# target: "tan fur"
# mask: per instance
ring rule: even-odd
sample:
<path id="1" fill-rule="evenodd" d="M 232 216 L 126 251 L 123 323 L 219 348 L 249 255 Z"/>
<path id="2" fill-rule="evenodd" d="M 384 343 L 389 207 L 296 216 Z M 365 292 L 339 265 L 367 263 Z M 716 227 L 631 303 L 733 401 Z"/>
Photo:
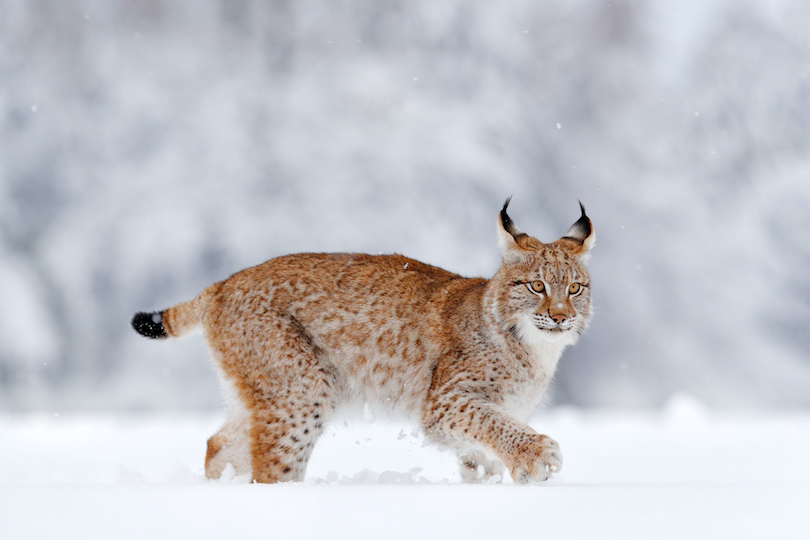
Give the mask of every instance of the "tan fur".
<path id="1" fill-rule="evenodd" d="M 207 442 L 206 475 L 218 478 L 227 463 L 233 463 L 237 474 L 250 474 L 258 482 L 302 480 L 312 448 L 335 407 L 349 401 L 373 401 L 416 416 L 428 439 L 459 451 L 464 480 L 479 481 L 500 473 L 504 464 L 516 482 L 543 480 L 562 466 L 558 444 L 524 424 L 544 396 L 563 349 L 583 333 L 591 314 L 589 278 L 584 263 L 595 237 L 585 214 L 564 239 L 546 245 L 513 228 L 504 230 L 505 206 L 499 226 L 504 263 L 492 279 L 465 278 L 399 255 L 303 254 L 284 256 L 243 271 L 206 289 L 197 299 L 162 312 L 166 333 L 175 338 L 201 326 L 230 403 L 227 424 Z M 532 281 L 544 283 L 545 294 L 530 291 Z M 578 295 L 568 294 L 572 283 L 582 284 Z"/>

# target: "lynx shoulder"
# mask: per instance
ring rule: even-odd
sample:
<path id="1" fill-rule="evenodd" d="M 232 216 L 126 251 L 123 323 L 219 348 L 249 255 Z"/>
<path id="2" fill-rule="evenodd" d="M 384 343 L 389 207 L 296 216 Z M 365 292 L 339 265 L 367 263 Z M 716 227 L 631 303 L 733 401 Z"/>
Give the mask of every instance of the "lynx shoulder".
<path id="1" fill-rule="evenodd" d="M 521 231 L 507 214 L 508 199 L 499 214 L 498 229 L 503 264 L 491 279 L 468 278 L 398 255 L 328 254 L 297 254 L 276 258 L 210 286 L 196 299 L 159 312 L 135 314 L 131 324 L 140 334 L 155 339 L 180 337 L 201 328 L 229 403 L 226 423 L 207 443 L 206 475 L 217 478 L 228 463 L 260 482 L 303 480 L 312 449 L 335 407 L 349 401 L 383 402 L 414 417 L 429 440 L 457 451 L 465 481 L 482 481 L 507 469 L 516 483 L 544 480 L 563 465 L 558 443 L 525 424 L 544 396 L 563 350 L 585 331 L 591 316 L 591 289 L 586 264 L 596 236 L 583 207 L 580 218 L 560 240 L 545 244 Z"/>

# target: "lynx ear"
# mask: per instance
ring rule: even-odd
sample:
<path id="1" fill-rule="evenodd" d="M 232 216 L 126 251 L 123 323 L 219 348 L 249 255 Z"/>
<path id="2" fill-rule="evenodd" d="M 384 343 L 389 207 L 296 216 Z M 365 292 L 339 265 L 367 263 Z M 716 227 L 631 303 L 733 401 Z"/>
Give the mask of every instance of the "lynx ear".
<path id="1" fill-rule="evenodd" d="M 511 195 L 505 202 L 503 207 L 499 215 L 498 228 L 499 245 L 503 253 L 503 259 L 505 264 L 512 264 L 520 261 L 527 250 L 524 246 L 531 238 L 518 227 L 512 220 L 507 213 L 507 208 L 511 200 Z"/>
<path id="2" fill-rule="evenodd" d="M 575 241 L 579 246 L 574 250 L 576 254 L 583 258 L 587 261 L 590 251 L 593 247 L 596 239 L 594 229 L 590 220 L 586 214 L 584 207 L 580 201 L 581 216 L 578 221 L 574 223 L 563 238 Z"/>

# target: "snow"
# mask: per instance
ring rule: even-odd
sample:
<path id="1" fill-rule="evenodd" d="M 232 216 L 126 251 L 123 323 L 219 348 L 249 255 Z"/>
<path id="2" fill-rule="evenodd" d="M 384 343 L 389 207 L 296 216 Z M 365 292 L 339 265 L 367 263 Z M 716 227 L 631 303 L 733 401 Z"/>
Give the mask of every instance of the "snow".
<path id="1" fill-rule="evenodd" d="M 810 472 L 806 455 L 810 442 L 810 416 L 806 413 L 716 413 L 687 397 L 674 397 L 661 412 L 591 411 L 556 407 L 533 418 L 532 426 L 559 441 L 565 459 L 563 470 L 545 484 L 514 486 L 508 478 L 500 485 L 463 485 L 454 455 L 423 444 L 422 436 L 409 425 L 378 418 L 372 423 L 346 418 L 332 423 L 316 447 L 304 483 L 257 486 L 227 470 L 225 480 L 206 480 L 202 468 L 206 439 L 217 429 L 219 418 L 204 417 L 7 416 L 0 419 L 0 457 L 6 466 L 0 478 L 0 537 L 5 539 L 54 537 L 67 538 L 303 538 L 478 538 L 519 536 L 533 538 L 806 538 L 810 533 Z"/>

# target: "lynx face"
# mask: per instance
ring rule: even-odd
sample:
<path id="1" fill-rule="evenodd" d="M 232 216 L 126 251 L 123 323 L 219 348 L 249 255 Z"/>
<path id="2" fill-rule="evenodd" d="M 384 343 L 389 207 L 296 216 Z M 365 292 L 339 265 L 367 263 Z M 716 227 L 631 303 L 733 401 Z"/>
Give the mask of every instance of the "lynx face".
<path id="1" fill-rule="evenodd" d="M 549 247 L 540 250 L 536 256 L 529 257 L 528 261 L 513 270 L 514 274 L 507 283 L 507 291 L 505 311 L 514 324 L 521 326 L 529 323 L 538 330 L 544 333 L 546 339 L 556 340 L 566 336 L 573 338 L 583 333 L 591 314 L 590 289 L 590 281 L 587 272 L 579 262 L 564 251 Z"/>
<path id="2" fill-rule="evenodd" d="M 581 219 L 568 231 L 567 236 L 549 244 L 544 244 L 520 231 L 503 212 L 498 226 L 504 255 L 504 263 L 496 278 L 501 285 L 500 315 L 504 323 L 530 338 L 537 338 L 535 330 L 547 341 L 563 340 L 568 344 L 574 342 L 586 329 L 591 316 L 591 299 L 590 278 L 585 265 L 594 239 L 589 221 Z"/>

